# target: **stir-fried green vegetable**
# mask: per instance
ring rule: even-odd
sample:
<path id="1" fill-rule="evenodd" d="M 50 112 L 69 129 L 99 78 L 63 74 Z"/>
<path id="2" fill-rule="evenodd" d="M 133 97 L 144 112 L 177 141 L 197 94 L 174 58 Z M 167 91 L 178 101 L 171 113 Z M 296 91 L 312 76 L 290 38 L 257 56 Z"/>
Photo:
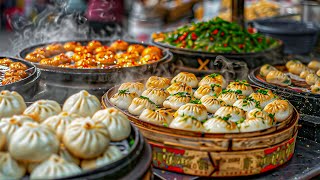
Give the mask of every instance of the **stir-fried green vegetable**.
<path id="1" fill-rule="evenodd" d="M 257 52 L 265 50 L 278 45 L 278 41 L 274 39 L 255 32 L 252 28 L 242 29 L 238 24 L 229 22 L 218 17 L 214 19 L 206 22 L 193 23 L 179 28 L 174 31 L 165 33 L 156 34 L 152 37 L 156 40 L 155 41 L 169 44 L 176 47 L 191 49 L 201 51 L 221 53 L 236 53 L 253 52 Z"/>

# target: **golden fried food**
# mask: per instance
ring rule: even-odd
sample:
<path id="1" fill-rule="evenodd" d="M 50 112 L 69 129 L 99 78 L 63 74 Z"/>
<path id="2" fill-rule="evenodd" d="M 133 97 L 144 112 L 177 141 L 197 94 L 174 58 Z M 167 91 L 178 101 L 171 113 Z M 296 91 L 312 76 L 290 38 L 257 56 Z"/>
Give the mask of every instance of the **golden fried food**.
<path id="1" fill-rule="evenodd" d="M 116 51 L 126 51 L 129 45 L 128 43 L 122 40 L 118 40 L 114 42 L 110 45 L 110 48 Z"/>
<path id="2" fill-rule="evenodd" d="M 0 60 L 0 65 L 4 66 L 8 66 L 6 67 L 10 66 L 11 62 L 12 63 L 14 62 L 8 58 L 3 58 L 1 59 Z"/>
<path id="3" fill-rule="evenodd" d="M 129 46 L 127 50 L 127 52 L 133 53 L 131 52 L 136 52 L 140 54 L 142 53 L 145 48 L 143 48 L 145 47 L 139 44 L 133 44 Z"/>
<path id="4" fill-rule="evenodd" d="M 74 51 L 75 48 L 82 45 L 80 44 L 82 43 L 76 42 L 72 41 L 74 42 L 66 42 L 64 45 L 64 49 L 67 51 Z"/>
<path id="5" fill-rule="evenodd" d="M 21 77 L 17 76 L 11 76 L 13 77 L 4 78 L 2 81 L 2 85 L 7 85 L 18 81 L 22 79 Z"/>
<path id="6" fill-rule="evenodd" d="M 160 48 L 154 46 L 150 46 L 146 48 L 145 48 L 142 53 L 142 56 L 144 56 L 148 54 L 156 55 L 160 57 L 162 56 L 162 52 Z"/>
<path id="7" fill-rule="evenodd" d="M 28 68 L 26 65 L 20 62 L 13 62 L 15 63 L 11 63 L 9 67 L 11 70 L 27 70 Z"/>
<path id="8" fill-rule="evenodd" d="M 38 62 L 47 57 L 42 54 L 38 54 L 37 52 L 33 52 L 28 54 L 27 55 L 25 58 L 27 60 L 31 62 Z"/>
<path id="9" fill-rule="evenodd" d="M 10 71 L 6 71 L 4 77 L 7 78 L 15 76 L 18 76 L 22 78 L 25 78 L 29 75 L 23 70 L 8 70 Z"/>
<path id="10" fill-rule="evenodd" d="M 145 47 L 144 45 L 138 44 L 130 44 L 122 40 L 113 41 L 110 46 L 103 45 L 100 41 L 94 40 L 87 43 L 86 45 L 79 42 L 71 41 L 73 42 L 66 42 L 63 46 L 60 44 L 51 44 L 45 47 L 41 47 L 30 53 L 25 57 L 26 60 L 44 65 L 71 68 L 116 68 L 136 66 L 149 63 L 160 60 L 162 57 L 162 51 L 159 47 L 151 46 Z"/>
<path id="11" fill-rule="evenodd" d="M 102 46 L 101 42 L 94 40 L 92 41 L 90 41 L 87 46 L 87 47 L 90 53 L 91 52 L 92 52 L 97 48 L 101 46 Z"/>

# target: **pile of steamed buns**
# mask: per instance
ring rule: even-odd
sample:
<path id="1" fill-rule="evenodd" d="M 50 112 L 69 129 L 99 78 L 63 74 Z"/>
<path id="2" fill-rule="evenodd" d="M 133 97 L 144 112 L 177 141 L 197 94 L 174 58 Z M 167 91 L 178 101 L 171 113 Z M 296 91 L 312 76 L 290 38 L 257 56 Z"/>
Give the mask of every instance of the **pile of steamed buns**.
<path id="1" fill-rule="evenodd" d="M 315 60 L 309 62 L 307 66 L 303 64 L 298 60 L 290 60 L 285 65 L 289 73 L 298 76 L 303 79 L 307 84 L 311 86 L 310 88 L 312 93 L 316 94 L 320 94 L 320 62 Z M 291 80 L 289 76 L 285 73 L 268 64 L 264 64 L 260 69 L 260 75 L 264 77 L 265 77 L 266 81 L 270 83 L 282 86 L 287 86 L 291 85 Z"/>
<path id="2" fill-rule="evenodd" d="M 182 72 L 170 80 L 164 77 L 151 76 L 145 84 L 138 82 L 130 82 L 124 83 L 118 88 L 118 92 L 111 97 L 110 101 L 113 105 L 138 117 L 143 121 L 162 126 L 178 129 L 193 131 L 216 133 L 230 133 L 249 132 L 261 130 L 269 128 L 278 122 L 289 120 L 293 112 L 293 107 L 287 100 L 283 100 L 274 94 L 270 90 L 260 89 L 254 91 L 250 84 L 245 81 L 235 81 L 228 84 L 222 75 L 218 74 L 207 75 L 199 81 L 193 73 Z"/>
<path id="3" fill-rule="evenodd" d="M 101 111 L 101 105 L 98 99 L 84 90 L 69 97 L 65 102 L 62 108 L 57 102 L 50 100 L 40 100 L 27 107 L 22 96 L 15 92 L 5 91 L 1 91 L 0 94 L 0 167 L 0 179 L 18 179 L 29 173 L 31 179 L 45 179 L 60 178 L 78 174 L 85 170 L 94 169 L 108 164 L 118 160 L 123 157 L 123 154 L 117 147 L 110 144 L 111 141 L 121 141 L 129 137 L 131 130 L 130 122 L 126 116 L 118 110 L 114 108 L 108 108 Z"/>

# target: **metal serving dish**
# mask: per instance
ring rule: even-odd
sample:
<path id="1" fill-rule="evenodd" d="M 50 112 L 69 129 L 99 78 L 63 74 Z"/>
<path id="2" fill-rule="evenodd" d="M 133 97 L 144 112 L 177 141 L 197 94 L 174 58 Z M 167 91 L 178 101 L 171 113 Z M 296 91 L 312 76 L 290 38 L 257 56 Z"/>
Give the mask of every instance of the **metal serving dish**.
<path id="1" fill-rule="evenodd" d="M 299 91 L 299 87 L 295 88 L 282 87 L 277 85 L 271 84 L 267 82 L 259 75 L 260 67 L 253 69 L 250 73 L 249 72 L 248 78 L 251 83 L 255 85 L 263 88 L 270 89 L 290 101 L 297 109 L 300 113 L 305 114 L 319 116 L 320 102 L 320 95 L 314 94 L 310 92 L 304 92 L 300 90 Z"/>
<path id="2" fill-rule="evenodd" d="M 41 73 L 39 69 L 36 68 L 36 66 L 29 62 L 21 59 L 12 57 L 4 56 L 0 56 L 0 59 L 5 58 L 7 58 L 15 62 L 20 62 L 26 65 L 28 68 L 27 73 L 28 71 L 28 77 L 21 79 L 21 80 L 4 86 L 0 85 L 0 91 L 3 90 L 16 91 L 23 96 L 26 101 L 29 101 L 35 94 L 37 90 L 38 83 L 40 78 L 39 78 Z"/>
<path id="3" fill-rule="evenodd" d="M 152 43 L 158 46 L 169 49 L 173 53 L 174 57 L 174 62 L 182 62 L 184 66 L 198 68 L 202 65 L 198 61 L 199 58 L 202 62 L 208 59 L 212 62 L 208 62 L 207 66 L 210 70 L 213 65 L 213 61 L 219 54 L 229 59 L 234 60 L 238 60 L 246 62 L 249 68 L 254 68 L 262 65 L 266 63 L 270 63 L 276 60 L 283 59 L 283 42 L 279 40 L 279 45 L 275 47 L 259 52 L 251 53 L 214 53 L 202 51 L 192 50 L 190 49 L 178 48 L 168 44 L 153 41 L 152 39 Z"/>
<path id="4" fill-rule="evenodd" d="M 79 82 L 84 83 L 82 82 L 91 83 L 108 83 L 110 84 L 119 82 L 119 77 L 129 76 L 133 73 L 137 73 L 143 76 L 147 73 L 153 74 L 156 70 L 159 64 L 164 63 L 169 63 L 172 59 L 172 54 L 166 49 L 160 47 L 163 53 L 163 57 L 158 61 L 152 63 L 139 66 L 127 67 L 120 68 L 100 69 L 101 68 L 81 69 L 65 68 L 59 67 L 47 66 L 36 63 L 34 63 L 42 72 L 41 78 L 49 82 L 49 81 L 57 83 L 58 82 Z M 68 41 L 64 41 L 45 43 L 34 45 L 26 48 L 19 52 L 19 57 L 24 59 L 27 54 L 40 47 L 46 46 L 52 43 L 62 43 L 73 41 L 79 42 L 82 44 L 86 44 L 92 40 L 70 40 Z M 150 44 L 138 42 L 130 41 L 125 41 L 131 44 L 140 44 L 144 46 L 149 46 Z M 104 40 L 98 40 L 104 45 L 108 45 L 112 41 Z"/>

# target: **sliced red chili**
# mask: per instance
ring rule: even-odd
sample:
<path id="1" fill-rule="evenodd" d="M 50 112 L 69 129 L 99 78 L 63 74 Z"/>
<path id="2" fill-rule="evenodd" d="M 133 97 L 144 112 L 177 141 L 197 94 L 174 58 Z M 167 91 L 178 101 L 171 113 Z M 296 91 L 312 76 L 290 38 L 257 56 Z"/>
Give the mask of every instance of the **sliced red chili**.
<path id="1" fill-rule="evenodd" d="M 224 36 L 226 34 L 223 32 L 221 32 L 221 36 Z"/>
<path id="2" fill-rule="evenodd" d="M 226 43 L 222 45 L 225 47 L 227 47 L 229 45 Z"/>
<path id="3" fill-rule="evenodd" d="M 179 40 L 180 41 L 181 41 L 185 40 L 188 34 L 188 32 L 186 32 L 178 38 Z"/>
<path id="4" fill-rule="evenodd" d="M 219 30 L 217 29 L 216 29 L 211 33 L 215 35 L 218 34 Z"/>
<path id="5" fill-rule="evenodd" d="M 242 49 L 243 47 L 244 49 L 244 44 L 239 44 L 238 47 Z"/>
<path id="6" fill-rule="evenodd" d="M 194 32 L 191 34 L 191 38 L 193 41 L 197 40 L 198 37 L 197 36 Z"/>

